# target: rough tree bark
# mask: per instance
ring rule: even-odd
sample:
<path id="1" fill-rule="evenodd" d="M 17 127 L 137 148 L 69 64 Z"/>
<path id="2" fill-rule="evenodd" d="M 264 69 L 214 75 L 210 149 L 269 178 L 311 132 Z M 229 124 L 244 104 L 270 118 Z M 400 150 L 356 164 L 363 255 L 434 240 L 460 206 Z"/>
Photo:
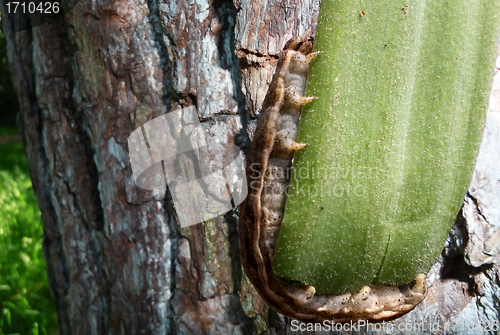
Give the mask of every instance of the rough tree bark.
<path id="1" fill-rule="evenodd" d="M 216 150 L 234 142 L 247 154 L 256 119 L 280 49 L 288 38 L 304 33 L 314 33 L 320 0 L 287 0 L 252 2 L 226 1 L 104 0 L 100 2 L 81 0 L 62 20 L 13 33 L 2 7 L 2 20 L 8 43 L 8 55 L 21 106 L 21 127 L 32 179 L 44 220 L 44 248 L 50 285 L 56 301 L 62 334 L 211 334 L 292 333 L 291 320 L 269 310 L 241 272 L 236 229 L 237 213 L 231 212 L 222 217 L 182 229 L 178 228 L 169 193 L 144 191 L 134 186 L 126 140 L 132 131 L 155 117 L 186 106 L 196 105 L 211 148 Z M 499 184 L 500 107 L 492 105 L 480 158 L 474 179 L 445 252 L 430 274 L 432 286 L 426 299 L 415 311 L 392 323 L 405 325 L 421 321 L 440 321 L 437 333 L 467 320 L 479 322 L 498 320 L 500 273 L 498 250 L 500 237 Z"/>

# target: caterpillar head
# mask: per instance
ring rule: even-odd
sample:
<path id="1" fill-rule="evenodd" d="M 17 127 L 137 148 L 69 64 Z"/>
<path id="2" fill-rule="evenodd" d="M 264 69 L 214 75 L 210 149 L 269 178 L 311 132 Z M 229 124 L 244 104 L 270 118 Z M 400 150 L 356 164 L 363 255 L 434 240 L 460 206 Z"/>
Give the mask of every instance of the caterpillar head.
<path id="1" fill-rule="evenodd" d="M 306 55 L 310 53 L 311 53 L 313 47 L 314 37 L 313 37 L 309 35 L 301 35 L 301 36 L 290 39 L 284 46 L 284 50 L 290 50 L 299 51 L 305 54 Z"/>

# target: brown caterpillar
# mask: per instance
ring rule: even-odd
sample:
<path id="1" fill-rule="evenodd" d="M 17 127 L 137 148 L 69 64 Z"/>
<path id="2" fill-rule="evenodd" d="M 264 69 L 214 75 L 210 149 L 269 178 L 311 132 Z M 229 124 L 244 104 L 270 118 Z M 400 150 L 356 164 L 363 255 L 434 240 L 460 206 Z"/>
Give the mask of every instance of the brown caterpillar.
<path id="1" fill-rule="evenodd" d="M 279 58 L 276 70 L 263 104 L 262 113 L 259 119 L 247 164 L 247 180 L 249 187 L 249 196 L 240 206 L 239 232 L 242 263 L 247 276 L 268 305 L 278 312 L 306 322 L 331 320 L 335 322 L 348 322 L 352 320 L 382 321 L 399 317 L 412 309 L 423 300 L 426 291 L 424 274 L 417 275 L 414 285 L 394 286 L 373 285 L 364 287 L 354 294 L 347 293 L 339 295 L 315 295 L 315 288 L 311 286 L 285 283 L 274 276 L 272 270 L 274 253 L 282 222 L 286 199 L 286 189 L 289 183 L 289 174 L 285 172 L 291 168 L 294 151 L 304 147 L 308 144 L 296 143 L 300 113 L 302 105 L 316 98 L 304 96 L 310 61 L 320 52 L 312 52 L 313 38 L 309 36 L 300 36 L 287 42 Z"/>

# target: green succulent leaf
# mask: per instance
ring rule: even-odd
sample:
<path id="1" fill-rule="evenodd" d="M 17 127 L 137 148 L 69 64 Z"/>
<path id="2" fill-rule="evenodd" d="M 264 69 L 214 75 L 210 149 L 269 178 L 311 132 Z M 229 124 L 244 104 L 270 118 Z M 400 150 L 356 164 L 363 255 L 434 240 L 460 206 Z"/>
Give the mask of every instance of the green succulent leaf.
<path id="1" fill-rule="evenodd" d="M 414 1 L 353 1 L 322 0 L 314 49 L 324 52 L 313 62 L 306 95 L 319 97 L 303 109 L 298 142 L 306 142 L 310 145 L 296 153 L 286 209 L 273 267 L 276 274 L 288 281 L 296 281 L 315 286 L 319 294 L 336 294 L 348 291 L 355 291 L 368 284 L 408 284 L 418 273 L 426 273 L 437 260 L 450 229 L 459 211 L 470 180 L 481 140 L 494 66 L 500 21 L 500 2 L 488 0 Z"/>

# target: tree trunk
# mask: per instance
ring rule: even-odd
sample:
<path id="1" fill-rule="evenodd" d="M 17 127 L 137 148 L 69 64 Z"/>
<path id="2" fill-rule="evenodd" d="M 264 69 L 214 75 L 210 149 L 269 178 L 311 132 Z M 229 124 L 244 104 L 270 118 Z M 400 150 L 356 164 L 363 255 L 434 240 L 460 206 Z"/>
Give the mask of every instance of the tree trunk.
<path id="1" fill-rule="evenodd" d="M 21 127 L 32 180 L 44 220 L 44 248 L 50 285 L 57 304 L 61 334 L 212 334 L 292 333 L 296 324 L 268 309 L 242 273 L 239 256 L 236 210 L 201 224 L 179 229 L 169 192 L 145 191 L 135 186 L 129 159 L 127 140 L 132 131 L 160 115 L 188 106 L 196 106 L 210 147 L 216 148 L 234 143 L 247 153 L 257 117 L 280 50 L 287 39 L 305 33 L 314 33 L 320 0 L 243 2 L 237 1 L 166 2 L 125 0 L 97 2 L 82 0 L 59 20 L 14 33 L 2 7 L 2 21 L 8 44 L 8 55 L 21 106 Z M 464 203 L 464 217 L 460 214 L 442 258 L 429 273 L 430 288 L 427 298 L 411 314 L 390 323 L 397 327 L 423 323 L 426 328 L 438 323 L 437 334 L 469 325 L 484 326 L 499 319 L 500 285 L 499 251 L 500 195 L 496 186 L 499 182 L 500 109 L 495 103 L 490 108 L 486 133 L 473 182 Z M 366 327 L 359 332 L 372 332 Z M 396 327 L 389 333 L 399 333 Z"/>

